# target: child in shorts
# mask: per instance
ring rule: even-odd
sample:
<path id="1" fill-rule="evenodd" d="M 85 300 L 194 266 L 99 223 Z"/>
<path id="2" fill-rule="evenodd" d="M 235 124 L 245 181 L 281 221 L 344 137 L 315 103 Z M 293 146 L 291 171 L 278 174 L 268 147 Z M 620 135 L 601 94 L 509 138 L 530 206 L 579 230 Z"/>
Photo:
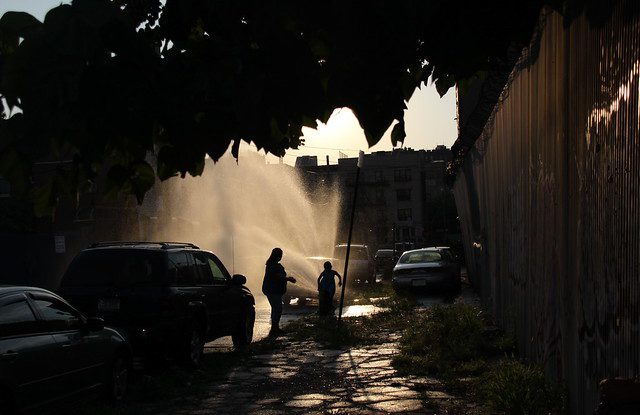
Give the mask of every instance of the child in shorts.
<path id="1" fill-rule="evenodd" d="M 337 272 L 333 270 L 331 262 L 327 261 L 324 264 L 324 269 L 318 278 L 319 304 L 319 315 L 324 316 L 333 315 L 334 311 L 333 298 L 336 290 L 335 277 L 338 277 L 338 286 L 341 286 L 341 277 Z"/>

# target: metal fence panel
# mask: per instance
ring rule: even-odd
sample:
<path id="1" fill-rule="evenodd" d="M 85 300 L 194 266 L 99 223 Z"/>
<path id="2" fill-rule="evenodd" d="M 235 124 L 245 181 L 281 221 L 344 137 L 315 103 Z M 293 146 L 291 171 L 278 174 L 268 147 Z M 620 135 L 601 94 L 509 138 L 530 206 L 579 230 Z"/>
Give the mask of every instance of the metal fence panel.
<path id="1" fill-rule="evenodd" d="M 467 156 L 454 184 L 454 192 L 459 212 L 470 277 L 479 289 L 483 301 L 501 323 L 515 332 L 519 349 L 527 358 L 544 364 L 549 374 L 563 380 L 569 388 L 572 413 L 592 413 L 597 403 L 598 381 L 610 377 L 634 377 L 639 375 L 639 340 L 638 278 L 640 266 L 640 105 L 640 22 L 617 10 L 603 27 L 596 28 L 581 17 L 565 28 L 561 15 L 546 10 L 541 18 L 542 31 L 534 64 L 517 66 L 481 136 Z M 520 63 L 529 61 L 525 50 Z"/>

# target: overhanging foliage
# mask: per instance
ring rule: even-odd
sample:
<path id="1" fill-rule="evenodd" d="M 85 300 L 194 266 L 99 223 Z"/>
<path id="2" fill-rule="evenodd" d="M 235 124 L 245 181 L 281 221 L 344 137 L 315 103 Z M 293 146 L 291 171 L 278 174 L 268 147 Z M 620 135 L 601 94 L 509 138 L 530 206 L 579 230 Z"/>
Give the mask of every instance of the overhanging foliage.
<path id="1" fill-rule="evenodd" d="M 403 109 L 415 89 L 431 77 L 442 95 L 456 82 L 498 64 L 510 47 L 527 44 L 544 1 L 513 2 L 501 1 L 471 2 L 456 0 L 355 1 L 167 0 L 163 6 L 160 0 L 74 0 L 72 4 L 52 8 L 42 23 L 26 13 L 10 12 L 0 18 L 0 93 L 6 103 L 0 123 L 0 175 L 7 177 L 16 192 L 34 192 L 38 213 L 46 213 L 62 194 L 74 195 L 88 187 L 101 171 L 107 171 L 107 192 L 127 191 L 141 200 L 157 178 L 201 174 L 206 153 L 216 161 L 230 148 L 236 157 L 241 140 L 254 143 L 258 148 L 279 156 L 301 144 L 302 126 L 316 127 L 316 120 L 326 122 L 334 108 L 349 107 L 356 114 L 370 145 L 376 144 L 394 120 L 400 121 L 391 135 L 394 142 L 404 140 Z M 34 179 L 33 162 L 71 160 L 40 180 Z M 150 165 L 147 154 L 156 153 L 158 160 Z"/>

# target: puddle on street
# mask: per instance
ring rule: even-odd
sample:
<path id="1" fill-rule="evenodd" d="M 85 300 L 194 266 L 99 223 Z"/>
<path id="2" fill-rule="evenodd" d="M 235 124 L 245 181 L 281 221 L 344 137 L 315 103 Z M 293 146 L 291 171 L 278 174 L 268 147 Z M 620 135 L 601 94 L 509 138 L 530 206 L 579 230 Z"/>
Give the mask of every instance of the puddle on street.
<path id="1" fill-rule="evenodd" d="M 345 307 L 343 313 L 343 317 L 355 317 L 371 315 L 385 310 L 385 308 L 378 307 L 374 305 L 352 305 Z"/>

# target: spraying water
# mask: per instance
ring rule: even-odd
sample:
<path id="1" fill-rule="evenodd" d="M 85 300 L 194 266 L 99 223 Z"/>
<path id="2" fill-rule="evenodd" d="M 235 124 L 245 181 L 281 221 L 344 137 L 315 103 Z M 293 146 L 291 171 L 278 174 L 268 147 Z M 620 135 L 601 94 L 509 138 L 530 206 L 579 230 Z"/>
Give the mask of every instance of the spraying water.
<path id="1" fill-rule="evenodd" d="M 159 207 L 157 226 L 142 236 L 146 239 L 194 242 L 202 248 L 212 251 L 220 258 L 231 273 L 244 274 L 247 278 L 249 288 L 255 293 L 260 292 L 265 263 L 273 247 L 281 247 L 285 253 L 282 262 L 288 274 L 298 278 L 298 286 L 315 291 L 317 286 L 316 280 L 322 266 L 321 261 L 310 257 L 331 257 L 335 243 L 340 211 L 340 197 L 337 189 L 322 187 L 313 196 L 306 193 L 305 187 L 296 168 L 282 164 L 266 164 L 264 157 L 254 153 L 242 153 L 238 164 L 231 156 L 225 157 L 215 164 L 208 159 L 203 176 L 195 178 L 172 179 L 160 184 L 153 190 L 152 203 Z"/>

